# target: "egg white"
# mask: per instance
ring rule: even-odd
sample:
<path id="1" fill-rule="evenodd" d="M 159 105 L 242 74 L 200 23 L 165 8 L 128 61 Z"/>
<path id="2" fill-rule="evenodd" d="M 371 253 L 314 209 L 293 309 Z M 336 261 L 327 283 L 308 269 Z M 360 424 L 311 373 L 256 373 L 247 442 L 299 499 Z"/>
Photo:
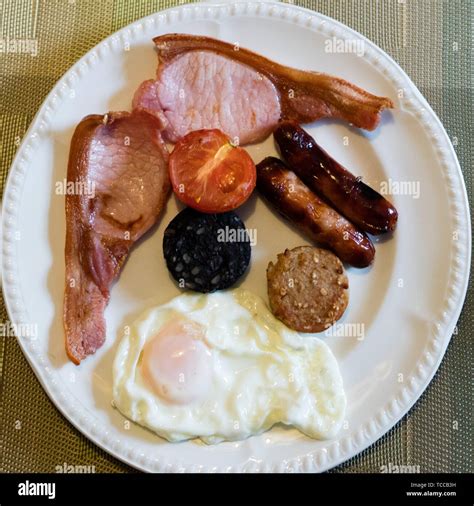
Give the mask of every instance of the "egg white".
<path id="1" fill-rule="evenodd" d="M 113 404 L 128 418 L 148 428 L 170 441 L 179 441 L 198 437 L 207 443 L 216 443 L 225 440 L 240 440 L 267 430 L 276 423 L 294 426 L 309 437 L 319 439 L 331 438 L 337 434 L 344 419 L 346 399 L 337 361 L 326 344 L 314 336 L 302 336 L 288 328 L 274 317 L 260 298 L 247 290 L 235 289 L 208 294 L 182 294 L 164 305 L 147 310 L 124 334 L 119 345 L 113 367 Z M 161 398 L 151 389 L 143 378 L 140 365 L 141 353 L 146 343 L 168 322 L 177 319 L 197 322 L 205 328 L 203 340 L 211 352 L 211 384 L 204 397 L 189 404 L 173 404 Z"/>

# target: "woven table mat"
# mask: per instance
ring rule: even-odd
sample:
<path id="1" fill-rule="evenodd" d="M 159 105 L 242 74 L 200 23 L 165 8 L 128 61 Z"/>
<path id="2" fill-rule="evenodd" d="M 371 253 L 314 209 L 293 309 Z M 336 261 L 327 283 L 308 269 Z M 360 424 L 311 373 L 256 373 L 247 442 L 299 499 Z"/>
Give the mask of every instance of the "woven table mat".
<path id="1" fill-rule="evenodd" d="M 287 2 L 312 9 L 337 19 L 365 35 L 390 54 L 410 76 L 439 116 L 453 142 L 462 167 L 470 201 L 472 197 L 473 143 L 473 100 L 472 49 L 473 3 L 469 0 L 296 0 Z M 76 60 L 108 35 L 143 16 L 183 3 L 176 0 L 2 0 L 0 4 L 0 39 L 35 39 L 38 48 L 30 47 L 30 54 L 0 54 L 0 154 L 0 179 L 2 187 L 17 148 L 35 114 L 53 85 Z M 470 280 L 468 295 L 459 322 L 444 359 L 433 381 L 412 410 L 387 434 L 367 450 L 331 472 L 380 472 L 382 466 L 395 465 L 417 466 L 421 472 L 472 472 L 472 415 L 473 303 L 472 284 Z M 0 472 L 54 472 L 57 466 L 70 465 L 93 466 L 96 472 L 129 472 L 134 470 L 111 457 L 88 440 L 63 418 L 45 394 L 13 337 L 1 337 L 0 345 Z M 2 298 L 0 309 L 3 324 L 8 320 Z"/>

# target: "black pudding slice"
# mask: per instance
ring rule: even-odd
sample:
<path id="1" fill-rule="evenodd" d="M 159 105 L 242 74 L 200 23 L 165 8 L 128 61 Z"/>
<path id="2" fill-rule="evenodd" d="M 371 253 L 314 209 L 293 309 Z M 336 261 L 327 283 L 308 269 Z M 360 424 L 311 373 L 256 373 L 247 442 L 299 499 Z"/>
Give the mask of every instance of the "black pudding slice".
<path id="1" fill-rule="evenodd" d="M 164 233 L 163 247 L 164 255 L 168 269 L 181 288 L 185 288 L 205 293 L 228 288 L 234 284 L 244 273 L 250 261 L 251 251 L 248 233 L 241 219 L 233 212 L 214 214 L 201 213 L 190 208 L 186 208 L 177 215 L 169 224 Z"/>

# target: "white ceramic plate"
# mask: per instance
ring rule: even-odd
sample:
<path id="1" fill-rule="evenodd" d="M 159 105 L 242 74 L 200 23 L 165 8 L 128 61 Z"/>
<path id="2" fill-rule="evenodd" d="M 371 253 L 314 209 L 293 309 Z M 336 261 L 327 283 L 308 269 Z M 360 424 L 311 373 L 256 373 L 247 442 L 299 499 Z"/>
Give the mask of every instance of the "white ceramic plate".
<path id="1" fill-rule="evenodd" d="M 317 13 L 279 3 L 230 3 L 186 6 L 158 13 L 130 25 L 103 41 L 69 70 L 46 99 L 31 126 L 10 170 L 3 206 L 3 280 L 8 311 L 13 324 L 36 324 L 36 338 L 19 337 L 20 345 L 48 395 L 64 415 L 92 441 L 120 459 L 140 469 L 151 471 L 323 471 L 357 454 L 388 431 L 417 400 L 437 370 L 462 307 L 470 266 L 470 221 L 464 183 L 453 148 L 436 115 L 407 76 L 385 53 L 350 29 Z M 336 158 L 379 190 L 381 182 L 412 182 L 411 194 L 391 195 L 401 217 L 394 238 L 378 241 L 375 265 L 367 270 L 349 269 L 351 300 L 340 327 L 346 335 L 324 337 L 339 361 L 348 397 L 347 421 L 337 440 L 313 441 L 295 430 L 279 427 L 246 441 L 208 446 L 193 441 L 172 445 L 137 425 L 125 423 L 125 418 L 111 407 L 112 362 L 120 329 L 152 301 L 162 303 L 179 293 L 164 266 L 161 243 L 164 229 L 178 209 L 172 198 L 159 225 L 133 252 L 115 287 L 106 313 L 108 342 L 78 368 L 67 360 L 63 346 L 62 312 L 65 225 L 64 198 L 55 194 L 55 182 L 65 179 L 69 145 L 74 127 L 85 114 L 129 109 L 132 96 L 140 82 L 154 75 L 157 62 L 151 38 L 169 32 L 203 34 L 240 44 L 284 64 L 327 72 L 347 79 L 376 94 L 392 97 L 397 109 L 384 114 L 381 126 L 373 133 L 362 132 L 335 121 L 323 121 L 310 126 L 309 131 Z M 258 234 L 250 271 L 241 285 L 266 298 L 266 265 L 280 251 L 307 242 L 255 196 L 238 212 Z M 363 41 L 364 55 L 325 52 L 327 40 Z M 274 152 L 272 139 L 250 149 L 256 161 Z M 363 325 L 363 340 L 358 337 L 356 324 Z"/>

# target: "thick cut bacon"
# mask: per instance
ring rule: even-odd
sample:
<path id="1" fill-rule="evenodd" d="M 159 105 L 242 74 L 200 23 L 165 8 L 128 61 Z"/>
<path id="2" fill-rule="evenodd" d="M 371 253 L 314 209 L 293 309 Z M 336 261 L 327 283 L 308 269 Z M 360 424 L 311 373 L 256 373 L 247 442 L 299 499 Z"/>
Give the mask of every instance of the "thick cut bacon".
<path id="1" fill-rule="evenodd" d="M 371 130 L 379 123 L 381 111 L 385 108 L 392 108 L 394 103 L 388 98 L 375 96 L 344 80 L 322 73 L 299 70 L 281 65 L 248 50 L 212 38 L 182 34 L 168 34 L 154 38 L 158 53 L 159 63 L 156 80 L 145 81 L 136 92 L 133 102 L 134 108 L 146 110 L 160 118 L 165 128 L 165 134 L 170 141 L 174 142 L 192 130 L 204 128 L 219 128 L 232 138 L 237 138 L 243 144 L 260 141 L 270 134 L 280 119 L 290 119 L 302 124 L 327 117 L 340 118 L 358 127 Z"/>
<path id="2" fill-rule="evenodd" d="M 132 113 L 122 112 L 88 116 L 81 121 L 75 130 L 71 143 L 67 177 L 68 185 L 72 183 L 76 189 L 82 190 L 66 196 L 66 279 L 64 305 L 64 323 L 67 354 L 74 363 L 79 364 L 86 356 L 95 352 L 105 341 L 105 324 L 103 312 L 109 299 L 109 289 L 112 282 L 118 275 L 132 245 L 140 237 L 155 223 L 163 208 L 169 193 L 170 186 L 167 167 L 168 153 L 159 130 L 159 120 L 143 111 L 136 111 Z"/>

